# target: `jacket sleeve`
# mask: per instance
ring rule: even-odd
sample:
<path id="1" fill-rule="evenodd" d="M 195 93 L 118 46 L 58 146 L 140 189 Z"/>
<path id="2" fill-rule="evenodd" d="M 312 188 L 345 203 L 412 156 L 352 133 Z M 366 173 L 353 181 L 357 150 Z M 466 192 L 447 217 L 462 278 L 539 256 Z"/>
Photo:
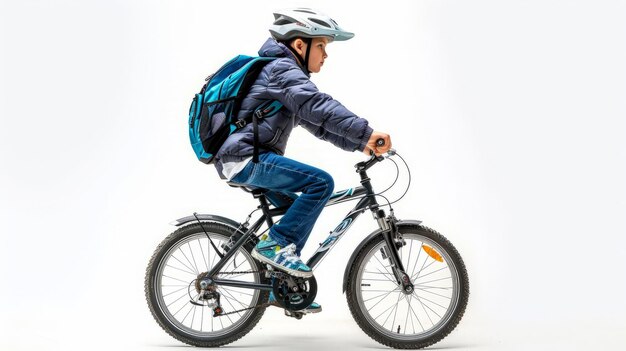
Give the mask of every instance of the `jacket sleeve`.
<path id="1" fill-rule="evenodd" d="M 357 116 L 327 94 L 320 92 L 305 73 L 292 61 L 288 59 L 278 59 L 269 75 L 268 92 L 271 97 L 279 101 L 288 109 L 300 117 L 302 125 L 317 137 L 328 141 L 345 150 L 363 150 L 373 131 L 368 125 L 368 121 Z"/>
<path id="2" fill-rule="evenodd" d="M 353 142 L 346 138 L 341 137 L 338 135 L 331 133 L 326 130 L 321 126 L 317 126 L 303 119 L 301 119 L 299 124 L 307 130 L 316 137 L 322 140 L 327 141 L 340 148 L 346 151 L 362 150 L 361 145 Z"/>

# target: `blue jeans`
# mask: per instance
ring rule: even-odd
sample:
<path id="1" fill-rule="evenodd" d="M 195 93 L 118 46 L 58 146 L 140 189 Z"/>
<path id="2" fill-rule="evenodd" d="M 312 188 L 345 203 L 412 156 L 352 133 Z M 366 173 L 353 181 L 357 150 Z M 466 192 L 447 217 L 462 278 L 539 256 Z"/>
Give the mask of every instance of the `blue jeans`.
<path id="1" fill-rule="evenodd" d="M 324 171 L 316 168 L 273 153 L 260 154 L 258 163 L 251 162 L 231 180 L 232 182 L 269 190 L 266 194 L 267 198 L 273 205 L 278 207 L 292 204 L 279 222 L 271 227 L 269 233 L 270 238 L 275 241 L 282 247 L 294 243 L 297 249 L 296 253 L 299 255 L 307 240 L 319 215 L 333 192 L 334 184 L 332 177 Z M 301 192 L 300 196 L 296 195 L 297 192 Z"/>

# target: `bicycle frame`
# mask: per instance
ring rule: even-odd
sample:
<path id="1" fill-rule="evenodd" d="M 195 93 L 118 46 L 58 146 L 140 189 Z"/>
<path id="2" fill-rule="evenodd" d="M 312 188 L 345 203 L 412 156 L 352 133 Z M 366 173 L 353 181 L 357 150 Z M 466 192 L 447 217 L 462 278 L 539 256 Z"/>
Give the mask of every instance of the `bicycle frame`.
<path id="1" fill-rule="evenodd" d="M 372 156 L 369 161 L 357 163 L 356 167 L 361 179 L 362 186 L 348 189 L 334 193 L 326 204 L 328 206 L 351 199 L 361 198 L 355 206 L 320 245 L 316 251 L 306 263 L 313 270 L 330 250 L 347 231 L 358 217 L 369 208 L 379 225 L 388 247 L 392 248 L 389 253 L 397 280 L 400 284 L 406 275 L 393 240 L 395 224 L 390 225 L 383 210 L 379 208 L 376 198 L 366 171 L 377 162 L 381 161 L 385 158 Z M 272 286 L 268 284 L 261 284 L 232 280 L 215 278 L 231 257 L 235 255 L 238 248 L 250 239 L 265 221 L 270 228 L 273 224 L 272 218 L 285 214 L 289 207 L 283 207 L 270 209 L 263 190 L 253 190 L 253 196 L 259 199 L 263 213 L 261 217 L 253 223 L 251 227 L 237 240 L 233 246 L 207 274 L 203 280 L 220 285 L 265 290 L 272 290 Z"/>

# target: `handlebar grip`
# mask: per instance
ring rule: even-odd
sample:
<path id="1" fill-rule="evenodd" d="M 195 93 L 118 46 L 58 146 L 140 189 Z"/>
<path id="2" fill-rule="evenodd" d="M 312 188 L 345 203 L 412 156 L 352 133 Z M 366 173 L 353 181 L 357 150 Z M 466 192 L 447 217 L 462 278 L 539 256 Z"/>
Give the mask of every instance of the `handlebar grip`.
<path id="1" fill-rule="evenodd" d="M 376 140 L 376 146 L 379 147 L 384 146 L 385 144 L 385 140 L 382 138 L 380 138 Z"/>

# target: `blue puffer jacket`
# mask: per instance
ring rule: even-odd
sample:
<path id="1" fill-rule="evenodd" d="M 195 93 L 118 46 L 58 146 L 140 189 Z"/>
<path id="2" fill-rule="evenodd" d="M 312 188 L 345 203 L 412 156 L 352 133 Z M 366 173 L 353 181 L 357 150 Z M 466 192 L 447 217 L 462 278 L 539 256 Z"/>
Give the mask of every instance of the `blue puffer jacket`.
<path id="1" fill-rule="evenodd" d="M 263 102 L 269 100 L 279 100 L 284 106 L 276 115 L 260 120 L 259 128 L 260 153 L 272 151 L 280 155 L 284 154 L 289 136 L 294 127 L 300 125 L 319 138 L 330 142 L 340 148 L 348 151 L 363 150 L 373 130 L 368 125 L 368 121 L 355 115 L 330 96 L 319 91 L 311 81 L 290 50 L 270 37 L 258 52 L 260 56 L 278 58 L 265 66 L 252 86 L 247 96 L 243 99 L 238 118 L 247 118 Z M 253 127 L 251 123 L 240 130 L 232 134 L 225 142 L 216 155 L 214 163 L 221 178 L 225 178 L 221 173 L 223 163 L 241 161 L 253 155 Z"/>

